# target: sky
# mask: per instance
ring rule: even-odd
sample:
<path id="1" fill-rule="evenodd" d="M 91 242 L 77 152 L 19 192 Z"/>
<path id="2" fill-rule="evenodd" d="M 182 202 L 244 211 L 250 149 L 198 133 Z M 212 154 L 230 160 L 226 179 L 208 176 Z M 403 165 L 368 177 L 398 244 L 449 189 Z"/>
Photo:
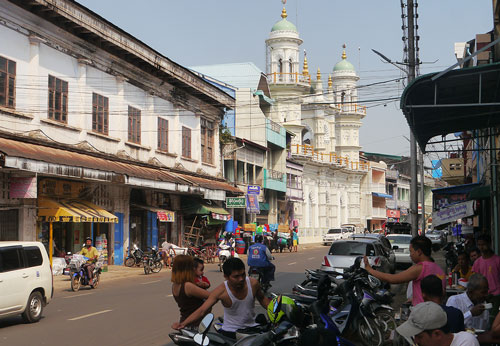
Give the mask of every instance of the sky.
<path id="1" fill-rule="evenodd" d="M 399 107 L 399 101 L 365 102 L 400 97 L 407 81 L 388 81 L 403 77 L 404 73 L 393 66 L 384 62 L 370 50 L 375 49 L 394 61 L 403 61 L 403 37 L 400 0 L 287 0 L 286 7 L 289 21 L 295 24 L 303 41 L 301 52 L 306 49 L 310 75 L 315 76 L 319 67 L 325 81 L 336 63 L 341 60 L 342 45 L 346 44 L 347 60 L 354 65 L 360 78 L 358 87 L 380 82 L 385 82 L 359 89 L 359 102 L 369 107 L 360 132 L 360 144 L 364 151 L 400 155 L 409 155 L 409 129 L 405 118 Z M 274 23 L 279 21 L 283 5 L 281 0 L 142 0 L 76 0 L 177 63 L 187 67 L 191 66 L 252 61 L 265 73 L 265 42 Z M 420 74 L 440 71 L 456 63 L 453 43 L 469 41 L 477 34 L 489 32 L 493 27 L 492 2 L 484 0 L 473 1 L 457 0 L 427 0 L 418 2 L 418 14 L 419 56 L 423 63 L 420 67 Z M 444 156 L 432 153 L 426 159 L 436 159 Z"/>

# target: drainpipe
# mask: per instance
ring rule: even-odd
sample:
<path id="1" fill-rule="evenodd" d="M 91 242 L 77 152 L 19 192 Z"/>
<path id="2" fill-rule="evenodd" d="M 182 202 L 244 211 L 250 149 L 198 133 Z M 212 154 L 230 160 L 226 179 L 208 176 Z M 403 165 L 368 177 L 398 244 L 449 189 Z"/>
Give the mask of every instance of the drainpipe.
<path id="1" fill-rule="evenodd" d="M 490 127 L 490 153 L 491 181 L 491 190 L 493 209 L 493 233 L 492 235 L 495 254 L 499 254 L 498 234 L 499 230 L 498 209 L 498 200 L 497 173 L 497 168 L 496 145 L 496 139 L 494 133 L 494 129 Z"/>

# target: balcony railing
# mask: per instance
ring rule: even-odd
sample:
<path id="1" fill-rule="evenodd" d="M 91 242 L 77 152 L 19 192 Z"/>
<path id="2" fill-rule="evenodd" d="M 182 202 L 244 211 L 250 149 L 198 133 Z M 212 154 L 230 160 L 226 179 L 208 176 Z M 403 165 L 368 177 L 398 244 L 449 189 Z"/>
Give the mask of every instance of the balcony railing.
<path id="1" fill-rule="evenodd" d="M 345 112 L 362 114 L 366 115 L 366 106 L 362 106 L 354 103 L 351 103 L 347 104 L 342 104 L 341 107 L 342 112 Z"/>
<path id="2" fill-rule="evenodd" d="M 295 83 L 310 84 L 311 80 L 311 79 L 310 75 L 304 75 L 300 73 L 297 72 L 293 73 L 275 72 L 268 75 L 268 82 L 276 84 L 277 83 Z"/>
<path id="3" fill-rule="evenodd" d="M 300 145 L 296 144 L 291 146 L 292 155 L 308 157 L 315 161 L 334 165 L 334 166 L 353 170 L 362 171 L 368 171 L 369 163 L 365 161 L 352 161 L 345 157 L 338 156 L 336 153 L 324 153 L 315 151 L 313 145 Z"/>

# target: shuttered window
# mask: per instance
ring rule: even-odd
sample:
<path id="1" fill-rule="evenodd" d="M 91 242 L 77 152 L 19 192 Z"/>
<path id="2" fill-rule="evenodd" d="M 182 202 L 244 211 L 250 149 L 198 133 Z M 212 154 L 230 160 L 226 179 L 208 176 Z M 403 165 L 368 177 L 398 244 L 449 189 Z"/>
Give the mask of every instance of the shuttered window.
<path id="1" fill-rule="evenodd" d="M 11 108 L 15 108 L 15 95 L 16 73 L 16 62 L 5 58 L 0 56 L 0 106 L 3 106 Z"/>
<path id="2" fill-rule="evenodd" d="M 128 141 L 131 142 L 135 143 L 140 144 L 141 140 L 141 112 L 140 110 L 130 106 L 128 108 Z"/>
<path id="3" fill-rule="evenodd" d="M 191 158 L 191 129 L 190 129 L 186 127 L 182 127 L 182 156 L 187 158 Z"/>
<path id="4" fill-rule="evenodd" d="M 202 158 L 202 162 L 209 163 L 213 163 L 213 157 L 214 135 L 214 123 L 202 118 L 200 121 L 201 154 Z"/>
<path id="5" fill-rule="evenodd" d="M 93 93 L 92 102 L 92 127 L 93 131 L 103 134 L 108 135 L 109 108 L 109 102 L 108 98 L 95 93 Z"/>
<path id="6" fill-rule="evenodd" d="M 158 118 L 158 149 L 163 151 L 168 152 L 168 121 L 162 118 Z"/>
<path id="7" fill-rule="evenodd" d="M 67 123 L 68 103 L 68 82 L 62 80 L 53 76 L 49 75 L 48 88 L 48 118 L 60 122 Z"/>

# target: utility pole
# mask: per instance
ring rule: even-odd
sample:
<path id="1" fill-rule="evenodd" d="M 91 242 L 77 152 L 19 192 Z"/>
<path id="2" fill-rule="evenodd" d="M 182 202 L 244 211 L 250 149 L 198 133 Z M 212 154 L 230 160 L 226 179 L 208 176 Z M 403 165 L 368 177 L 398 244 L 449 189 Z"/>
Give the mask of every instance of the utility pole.
<path id="1" fill-rule="evenodd" d="M 418 190 L 417 161 L 418 160 L 417 153 L 417 146 L 416 139 L 411 128 L 410 131 L 410 141 L 411 175 L 410 198 L 411 227 L 412 231 L 412 236 L 418 235 Z M 407 0 L 407 19 L 408 41 L 408 85 L 415 79 L 415 40 L 414 11 L 415 9 L 413 0 Z"/>
<path id="2" fill-rule="evenodd" d="M 419 153 L 420 171 L 420 175 L 421 183 L 420 181 L 421 195 L 421 208 L 422 218 L 421 223 L 422 235 L 425 235 L 426 227 L 425 206 L 425 184 L 424 163 L 424 158 L 423 153 L 420 149 Z"/>

